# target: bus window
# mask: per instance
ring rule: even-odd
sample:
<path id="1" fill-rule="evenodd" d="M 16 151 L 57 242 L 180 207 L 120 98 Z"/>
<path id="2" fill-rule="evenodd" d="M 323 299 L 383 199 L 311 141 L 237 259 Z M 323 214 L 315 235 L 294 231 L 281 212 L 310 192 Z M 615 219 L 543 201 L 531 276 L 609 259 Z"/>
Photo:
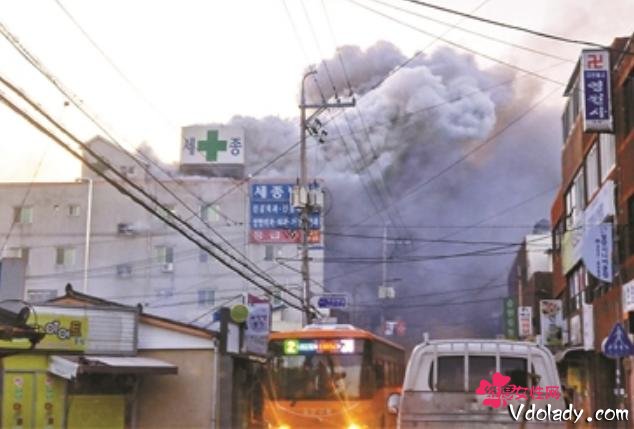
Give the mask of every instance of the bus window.
<path id="1" fill-rule="evenodd" d="M 469 356 L 469 376 L 468 391 L 472 392 L 476 390 L 480 384 L 481 380 L 491 380 L 496 370 L 496 363 L 495 356 Z"/>
<path id="2" fill-rule="evenodd" d="M 274 396 L 278 399 L 298 400 L 302 399 L 357 399 L 363 396 L 362 381 L 362 360 L 360 355 L 300 355 L 275 357 L 272 377 Z"/>

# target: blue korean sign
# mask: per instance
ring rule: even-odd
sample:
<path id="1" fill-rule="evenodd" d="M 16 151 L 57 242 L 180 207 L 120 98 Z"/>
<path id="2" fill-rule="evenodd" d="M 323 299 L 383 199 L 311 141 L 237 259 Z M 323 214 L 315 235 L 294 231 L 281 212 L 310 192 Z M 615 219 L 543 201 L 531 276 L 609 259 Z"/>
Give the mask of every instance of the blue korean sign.
<path id="1" fill-rule="evenodd" d="M 608 358 L 621 358 L 634 355 L 634 347 L 621 323 L 617 322 L 602 346 L 603 352 Z"/>
<path id="2" fill-rule="evenodd" d="M 329 294 L 323 295 L 318 297 L 317 302 L 317 307 L 324 309 L 343 309 L 347 307 L 347 296 L 343 294 Z"/>
<path id="3" fill-rule="evenodd" d="M 613 131 L 613 126 L 611 102 L 611 90 L 609 56 L 609 51 L 605 50 L 584 50 L 582 53 L 582 94 L 584 121 L 584 131 Z"/>
<path id="4" fill-rule="evenodd" d="M 291 206 L 292 184 L 284 183 L 257 183 L 251 185 L 250 200 L 250 216 L 251 242 L 281 242 L 301 242 L 301 222 L 300 211 Z M 321 228 L 321 215 L 318 211 L 309 215 L 309 222 L 311 233 L 309 237 L 309 243 L 319 242 L 319 232 Z"/>

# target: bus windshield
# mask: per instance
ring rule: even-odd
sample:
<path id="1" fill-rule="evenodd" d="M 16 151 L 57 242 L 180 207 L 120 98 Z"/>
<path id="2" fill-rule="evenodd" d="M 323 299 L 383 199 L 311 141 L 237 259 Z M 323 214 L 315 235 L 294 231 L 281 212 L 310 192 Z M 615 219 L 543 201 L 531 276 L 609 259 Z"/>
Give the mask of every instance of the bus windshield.
<path id="1" fill-rule="evenodd" d="M 358 399 L 364 396 L 364 386 L 362 386 L 363 359 L 361 354 L 347 354 L 343 355 L 331 354 L 308 354 L 306 355 L 278 356 L 273 359 L 271 371 L 272 393 L 273 397 L 279 400 L 343 400 Z"/>

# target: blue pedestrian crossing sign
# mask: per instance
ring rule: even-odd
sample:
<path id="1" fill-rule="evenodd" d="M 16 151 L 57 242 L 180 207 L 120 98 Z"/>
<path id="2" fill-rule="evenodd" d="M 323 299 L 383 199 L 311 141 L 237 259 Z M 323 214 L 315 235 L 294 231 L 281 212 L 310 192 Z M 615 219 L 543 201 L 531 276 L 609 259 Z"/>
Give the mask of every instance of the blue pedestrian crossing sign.
<path id="1" fill-rule="evenodd" d="M 634 354 L 634 347 L 621 323 L 617 322 L 606 339 L 604 341 L 602 345 L 603 354 L 610 358 L 623 358 Z"/>

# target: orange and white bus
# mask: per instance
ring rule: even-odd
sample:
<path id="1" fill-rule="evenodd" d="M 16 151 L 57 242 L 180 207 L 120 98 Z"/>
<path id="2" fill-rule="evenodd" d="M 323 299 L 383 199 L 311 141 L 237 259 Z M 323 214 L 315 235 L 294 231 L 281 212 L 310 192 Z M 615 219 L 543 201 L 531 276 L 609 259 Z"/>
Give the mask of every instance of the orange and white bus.
<path id="1" fill-rule="evenodd" d="M 404 375 L 405 357 L 403 348 L 371 333 L 348 325 L 308 325 L 302 330 L 272 333 L 270 337 L 269 350 L 271 356 L 264 381 L 264 419 L 270 429 L 325 428 L 360 429 L 396 427 L 396 417 L 387 410 L 387 397 L 393 393 L 399 393 Z"/>

